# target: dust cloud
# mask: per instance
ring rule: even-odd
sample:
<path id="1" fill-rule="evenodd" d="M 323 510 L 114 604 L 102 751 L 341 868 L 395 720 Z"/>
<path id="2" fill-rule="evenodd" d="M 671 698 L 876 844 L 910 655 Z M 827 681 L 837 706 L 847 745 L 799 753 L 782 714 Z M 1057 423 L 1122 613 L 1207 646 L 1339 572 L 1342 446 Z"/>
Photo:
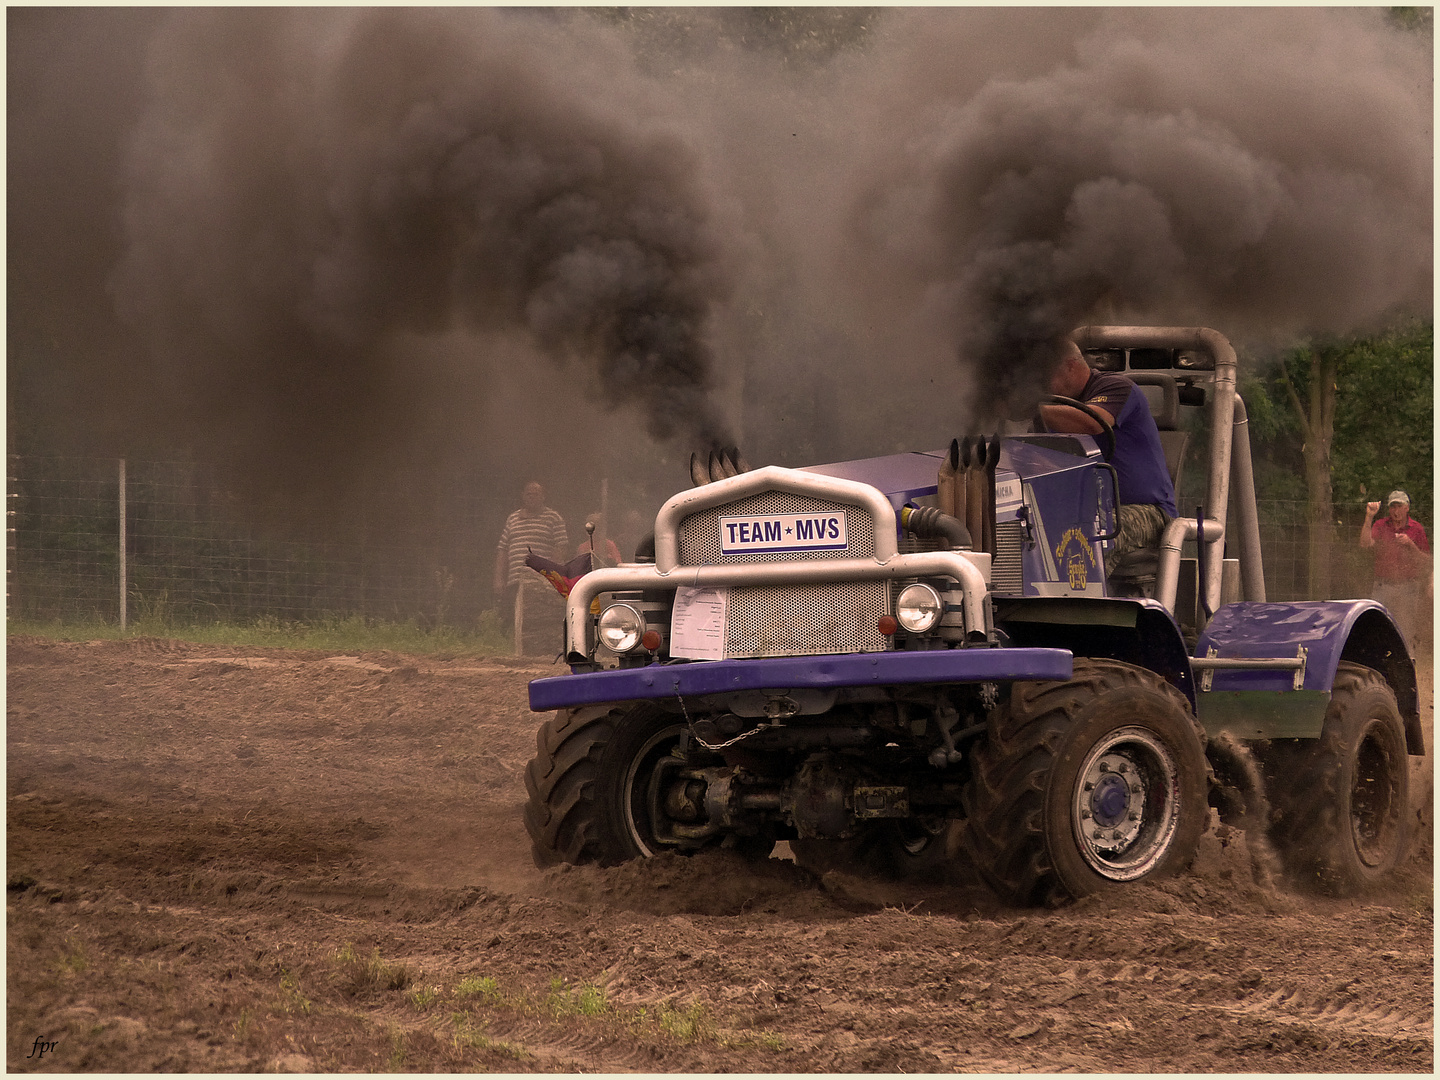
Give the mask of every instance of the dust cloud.
<path id="1" fill-rule="evenodd" d="M 75 431 L 109 453 L 146 443 L 224 456 L 264 486 L 338 490 L 357 475 L 415 474 L 465 462 L 507 495 L 532 473 L 562 474 L 579 510 L 603 476 L 622 478 L 630 502 L 656 501 L 685 484 L 683 461 L 698 444 L 737 440 L 752 461 L 794 464 L 933 446 L 1033 401 L 1055 335 L 1085 321 L 1196 323 L 1254 339 L 1368 328 L 1401 311 L 1428 311 L 1431 293 L 1431 47 L 1428 33 L 1396 28 L 1381 11 L 1158 9 L 605 10 L 243 9 L 113 13 L 11 9 L 9 20 L 11 167 L 11 431 L 39 445 Z"/>

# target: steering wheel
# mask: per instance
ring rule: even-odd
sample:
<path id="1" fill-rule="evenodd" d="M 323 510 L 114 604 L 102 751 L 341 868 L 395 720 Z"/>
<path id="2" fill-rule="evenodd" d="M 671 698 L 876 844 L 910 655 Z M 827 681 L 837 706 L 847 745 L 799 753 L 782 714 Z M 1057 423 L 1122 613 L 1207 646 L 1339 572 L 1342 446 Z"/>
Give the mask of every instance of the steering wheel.
<path id="1" fill-rule="evenodd" d="M 1102 458 L 1108 463 L 1113 458 L 1115 447 L 1115 435 L 1113 425 L 1105 415 L 1098 410 L 1082 402 L 1071 398 L 1055 395 L 1044 395 L 1040 400 L 1040 404 L 1050 404 L 1067 406 L 1080 411 L 1098 423 L 1101 428 L 1100 435 Z M 1048 431 L 1043 418 L 1043 414 L 1037 407 L 1035 425 L 1043 432 Z"/>

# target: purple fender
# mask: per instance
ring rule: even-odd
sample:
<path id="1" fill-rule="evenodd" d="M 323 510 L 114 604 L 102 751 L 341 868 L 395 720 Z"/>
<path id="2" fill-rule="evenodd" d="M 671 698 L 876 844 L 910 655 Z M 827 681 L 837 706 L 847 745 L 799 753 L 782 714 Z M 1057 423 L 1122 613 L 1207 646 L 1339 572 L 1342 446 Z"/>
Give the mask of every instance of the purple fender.
<path id="1" fill-rule="evenodd" d="M 1073 656 L 1068 650 L 1051 648 L 968 648 L 925 651 L 906 651 L 660 664 L 538 679 L 529 684 L 530 707 L 535 712 L 595 704 L 659 698 L 692 697 L 759 689 L 831 688 L 926 683 L 1005 682 L 1016 680 L 1066 680 L 1073 674 Z"/>
<path id="2" fill-rule="evenodd" d="M 1221 657 L 1294 657 L 1301 646 L 1307 651 L 1303 690 L 1330 693 L 1341 660 L 1369 666 L 1382 674 L 1392 688 L 1404 723 L 1411 753 L 1423 753 L 1414 663 L 1388 611 L 1376 601 L 1363 599 L 1282 603 L 1240 602 L 1222 606 L 1200 636 L 1194 656 L 1205 657 L 1213 647 Z M 1293 691 L 1293 671 L 1230 671 L 1216 670 L 1211 688 L 1215 691 Z"/>

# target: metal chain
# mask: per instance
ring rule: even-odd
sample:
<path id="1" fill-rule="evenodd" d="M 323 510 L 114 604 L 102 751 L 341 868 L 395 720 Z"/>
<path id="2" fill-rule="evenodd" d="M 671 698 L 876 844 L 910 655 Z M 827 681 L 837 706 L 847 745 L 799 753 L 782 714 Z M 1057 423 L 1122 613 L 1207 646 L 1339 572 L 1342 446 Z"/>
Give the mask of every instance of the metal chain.
<path id="1" fill-rule="evenodd" d="M 701 747 L 712 752 L 724 749 L 752 736 L 762 730 L 761 726 L 754 727 L 725 742 L 718 744 L 711 744 L 705 741 L 694 729 L 694 723 L 689 716 L 682 696 L 677 693 L 677 698 L 691 735 Z"/>

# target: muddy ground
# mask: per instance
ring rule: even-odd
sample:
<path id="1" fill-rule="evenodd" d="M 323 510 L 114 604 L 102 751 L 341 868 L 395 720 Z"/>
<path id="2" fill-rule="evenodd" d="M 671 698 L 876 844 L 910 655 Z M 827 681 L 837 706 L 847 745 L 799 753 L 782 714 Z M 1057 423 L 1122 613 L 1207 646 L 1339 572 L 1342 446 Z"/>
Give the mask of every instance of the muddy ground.
<path id="1" fill-rule="evenodd" d="M 1388 892 L 1359 901 L 1322 900 L 1277 887 L 1242 834 L 1211 831 L 1189 876 L 1107 901 L 1047 910 L 1006 910 L 980 888 L 904 888 L 830 874 L 820 881 L 780 857 L 754 868 L 721 856 L 654 860 L 614 869 L 534 870 L 521 821 L 524 770 L 540 718 L 526 710 L 526 680 L 556 669 L 525 661 L 212 648 L 157 640 L 71 644 L 11 637 L 8 655 L 8 1069 L 16 1071 L 301 1071 L 900 1072 L 904 1071 L 1431 1072 L 1433 1065 L 1433 908 L 1429 760 L 1415 763 L 1423 825 L 1413 858 Z M 1427 732 L 1432 733 L 1429 664 L 1422 689 Z"/>

